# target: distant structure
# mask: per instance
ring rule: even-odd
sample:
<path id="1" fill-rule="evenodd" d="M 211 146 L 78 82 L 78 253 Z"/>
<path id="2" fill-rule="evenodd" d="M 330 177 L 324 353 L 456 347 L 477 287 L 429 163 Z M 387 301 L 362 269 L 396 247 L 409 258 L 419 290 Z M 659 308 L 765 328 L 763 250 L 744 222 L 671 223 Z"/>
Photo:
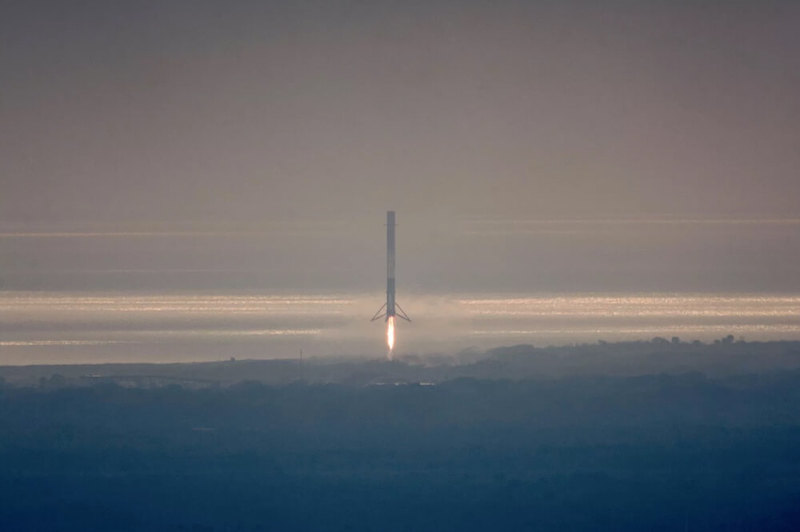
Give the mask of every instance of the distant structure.
<path id="1" fill-rule="evenodd" d="M 396 224 L 394 211 L 388 211 L 386 224 L 387 228 L 387 279 L 386 302 L 380 307 L 371 320 L 371 322 L 384 317 L 387 324 L 387 344 L 389 351 L 389 356 L 391 356 L 394 346 L 395 340 L 395 318 L 399 317 L 407 321 L 411 321 L 402 308 L 396 303 L 395 292 L 395 228 Z"/>

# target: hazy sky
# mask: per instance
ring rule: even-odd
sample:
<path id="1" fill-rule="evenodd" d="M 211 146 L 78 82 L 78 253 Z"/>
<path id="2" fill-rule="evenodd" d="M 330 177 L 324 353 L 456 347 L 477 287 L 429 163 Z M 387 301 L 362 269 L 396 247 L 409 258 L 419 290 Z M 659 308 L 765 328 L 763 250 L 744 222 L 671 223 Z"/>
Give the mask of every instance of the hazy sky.
<path id="1" fill-rule="evenodd" d="M 226 288 L 383 290 L 384 210 L 398 210 L 398 287 L 402 290 L 800 290 L 800 175 L 800 2 L 754 1 L 286 1 L 3 1 L 0 13 L 0 282 L 7 288 Z"/>
<path id="2" fill-rule="evenodd" d="M 364 1 L 54 1 L 4 1 L 0 13 L 0 219 L 7 221 L 214 221 L 322 218 L 344 219 L 394 208 L 403 213 L 524 218 L 670 214 L 742 216 L 794 216 L 800 191 L 800 2 L 725 1 Z"/>

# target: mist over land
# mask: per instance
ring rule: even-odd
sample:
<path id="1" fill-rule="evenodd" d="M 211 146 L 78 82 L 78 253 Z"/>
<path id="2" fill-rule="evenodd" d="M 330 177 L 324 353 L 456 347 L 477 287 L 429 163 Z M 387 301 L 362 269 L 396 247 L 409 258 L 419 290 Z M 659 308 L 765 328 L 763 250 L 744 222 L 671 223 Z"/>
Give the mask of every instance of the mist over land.
<path id="1" fill-rule="evenodd" d="M 648 342 L 540 349 L 518 346 L 436 360 L 242 360 L 189 364 L 129 364 L 0 367 L 0 487 L 4 502 L 0 518 L 4 530 L 113 528 L 117 530 L 298 530 L 339 529 L 378 530 L 551 530 L 554 526 L 571 530 L 728 530 L 793 530 L 797 527 L 798 476 L 800 343 L 744 343 L 727 336 L 710 345 L 658 339 Z"/>

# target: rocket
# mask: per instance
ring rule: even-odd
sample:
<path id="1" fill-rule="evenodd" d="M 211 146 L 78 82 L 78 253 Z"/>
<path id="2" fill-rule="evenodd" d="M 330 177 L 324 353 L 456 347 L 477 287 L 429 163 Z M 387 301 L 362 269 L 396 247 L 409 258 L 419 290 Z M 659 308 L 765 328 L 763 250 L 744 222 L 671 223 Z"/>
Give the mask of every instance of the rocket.
<path id="1" fill-rule="evenodd" d="M 384 317 L 387 322 L 393 321 L 393 318 L 398 317 L 410 322 L 410 319 L 396 301 L 395 296 L 395 211 L 388 211 L 386 224 L 387 230 L 387 278 L 386 301 L 375 314 L 371 321 Z"/>

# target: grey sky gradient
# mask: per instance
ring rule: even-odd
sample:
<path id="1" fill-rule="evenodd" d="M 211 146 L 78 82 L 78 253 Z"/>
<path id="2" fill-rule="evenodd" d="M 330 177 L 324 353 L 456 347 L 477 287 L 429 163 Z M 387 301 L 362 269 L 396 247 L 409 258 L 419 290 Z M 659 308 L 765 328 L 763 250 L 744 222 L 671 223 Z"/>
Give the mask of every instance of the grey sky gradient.
<path id="1" fill-rule="evenodd" d="M 405 292 L 509 291 L 800 291 L 800 230 L 797 199 L 800 195 L 800 2 L 790 1 L 286 1 L 58 1 L 3 2 L 0 13 L 0 282 L 5 289 L 383 290 L 385 210 L 398 211 L 398 298 Z"/>
<path id="2" fill-rule="evenodd" d="M 334 219 L 379 215 L 389 207 L 405 215 L 503 217 L 507 218 L 665 215 L 794 216 L 800 194 L 800 3 L 787 1 L 519 2 L 508 1 L 222 2 L 179 1 L 5 1 L 0 12 L 0 219 L 9 222 L 145 222 Z"/>

